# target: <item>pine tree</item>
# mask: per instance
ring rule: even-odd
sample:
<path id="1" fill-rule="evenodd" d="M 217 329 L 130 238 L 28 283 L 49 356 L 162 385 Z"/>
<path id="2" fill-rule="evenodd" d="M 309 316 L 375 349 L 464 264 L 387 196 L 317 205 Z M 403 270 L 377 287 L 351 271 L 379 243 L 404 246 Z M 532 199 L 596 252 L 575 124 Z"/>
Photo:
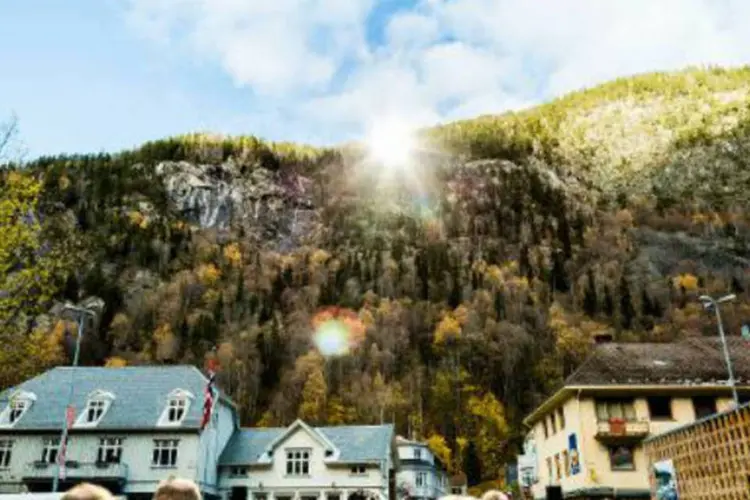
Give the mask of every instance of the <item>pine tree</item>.
<path id="1" fill-rule="evenodd" d="M 624 276 L 622 276 L 620 282 L 619 288 L 620 304 L 620 310 L 622 325 L 625 329 L 630 329 L 633 323 L 635 312 L 633 305 L 628 282 Z"/>

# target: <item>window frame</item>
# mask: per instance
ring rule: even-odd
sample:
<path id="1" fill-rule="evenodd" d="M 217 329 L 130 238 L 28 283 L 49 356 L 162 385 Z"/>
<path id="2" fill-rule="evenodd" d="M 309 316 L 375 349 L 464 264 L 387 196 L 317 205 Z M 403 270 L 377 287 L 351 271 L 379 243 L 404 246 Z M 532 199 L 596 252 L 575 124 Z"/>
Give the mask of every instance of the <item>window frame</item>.
<path id="1" fill-rule="evenodd" d="M 420 471 L 416 473 L 415 480 L 415 486 L 418 488 L 424 488 L 428 487 L 427 480 L 427 473 L 423 471 Z"/>
<path id="2" fill-rule="evenodd" d="M 29 410 L 37 399 L 35 394 L 28 391 L 18 390 L 10 397 L 8 402 L 3 410 L 0 414 L 0 427 L 11 428 L 17 424 Z"/>
<path id="3" fill-rule="evenodd" d="M 662 420 L 667 421 L 674 420 L 673 399 L 668 396 L 648 396 L 646 400 L 649 413 L 649 418 L 652 420 Z M 655 408 L 659 408 L 661 404 L 653 404 L 657 402 L 660 403 L 666 403 L 666 409 L 668 409 L 668 415 L 664 414 L 655 414 L 660 412 L 654 412 Z"/>
<path id="4" fill-rule="evenodd" d="M 308 448 L 288 448 L 284 450 L 285 462 L 285 476 L 292 477 L 306 477 L 310 476 L 311 472 L 312 449 Z"/>
<path id="5" fill-rule="evenodd" d="M 46 464 L 51 465 L 56 463 L 58 459 L 61 447 L 61 437 L 44 437 L 43 440 L 42 454 L 41 461 Z"/>
<path id="6" fill-rule="evenodd" d="M 177 468 L 177 464 L 179 460 L 179 446 L 180 440 L 176 439 L 154 439 L 153 442 L 151 467 L 157 469 L 170 469 Z M 161 457 L 162 458 L 166 452 L 168 459 L 165 461 L 169 463 L 162 463 Z"/>
<path id="7" fill-rule="evenodd" d="M 611 399 L 604 398 L 595 400 L 595 410 L 598 423 L 599 422 L 608 422 L 614 418 L 621 418 L 628 422 L 633 422 L 637 420 L 637 415 L 635 409 L 635 403 L 634 399 L 630 398 L 617 399 L 613 398 Z M 619 406 L 622 416 L 613 415 L 612 409 L 617 407 Z M 606 409 L 606 418 L 602 418 L 602 408 Z"/>
<path id="8" fill-rule="evenodd" d="M 610 464 L 610 470 L 614 472 L 631 472 L 636 470 L 635 457 L 635 446 L 631 445 L 617 445 L 608 447 L 608 453 Z M 623 448 L 629 450 L 630 456 L 630 466 L 615 466 L 614 460 L 615 452 Z"/>
<path id="9" fill-rule="evenodd" d="M 362 464 L 357 464 L 359 465 L 354 465 L 350 467 L 350 475 L 355 476 L 363 476 L 367 475 L 367 469 L 366 465 Z"/>
<path id="10" fill-rule="evenodd" d="M 14 446 L 14 441 L 11 439 L 0 439 L 0 469 L 8 469 L 11 467 L 13 450 Z"/>
<path id="11" fill-rule="evenodd" d="M 413 450 L 413 456 L 415 460 L 422 460 L 422 449 L 417 447 L 416 446 Z"/>
<path id="12" fill-rule="evenodd" d="M 96 390 L 89 394 L 83 411 L 77 417 L 74 424 L 75 427 L 96 427 L 106 415 L 110 408 L 115 398 L 114 394 L 103 390 Z M 93 420 L 88 417 L 94 415 Z"/>
<path id="13" fill-rule="evenodd" d="M 188 405 L 188 399 L 183 396 L 176 396 L 169 399 L 167 405 L 167 410 L 166 419 L 168 424 L 179 424 L 184 420 L 187 413 Z M 173 418 L 173 412 L 176 418 Z"/>
<path id="14" fill-rule="evenodd" d="M 717 398 L 713 396 L 693 396 L 691 399 L 696 420 L 698 420 L 709 417 L 716 414 L 718 411 L 718 407 Z M 699 415 L 699 405 L 696 404 L 696 402 L 701 402 L 705 403 L 709 401 L 713 402 L 712 403 L 712 411 L 706 414 Z"/>
<path id="15" fill-rule="evenodd" d="M 122 458 L 124 438 L 120 437 L 103 437 L 99 439 L 99 444 L 97 450 L 97 463 L 102 464 L 118 464 L 122 463 Z M 116 459 L 112 460 L 108 459 L 108 452 L 113 450 Z"/>

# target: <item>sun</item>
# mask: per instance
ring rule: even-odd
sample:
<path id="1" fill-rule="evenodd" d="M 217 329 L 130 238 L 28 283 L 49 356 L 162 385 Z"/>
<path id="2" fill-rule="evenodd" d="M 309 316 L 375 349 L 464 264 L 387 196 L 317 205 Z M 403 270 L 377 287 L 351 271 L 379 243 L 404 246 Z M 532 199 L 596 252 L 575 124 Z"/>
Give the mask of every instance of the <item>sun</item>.
<path id="1" fill-rule="evenodd" d="M 415 149 L 414 129 L 404 121 L 393 118 L 387 118 L 373 123 L 368 132 L 366 140 L 366 145 L 369 159 L 374 162 L 391 171 L 405 168 L 412 162 Z"/>

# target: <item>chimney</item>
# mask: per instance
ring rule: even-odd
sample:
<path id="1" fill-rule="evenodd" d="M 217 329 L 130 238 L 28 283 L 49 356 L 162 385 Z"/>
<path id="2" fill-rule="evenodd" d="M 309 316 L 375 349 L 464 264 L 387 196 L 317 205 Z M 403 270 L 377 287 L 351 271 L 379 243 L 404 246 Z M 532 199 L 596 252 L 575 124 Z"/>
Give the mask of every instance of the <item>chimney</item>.
<path id="1" fill-rule="evenodd" d="M 597 345 L 601 344 L 610 343 L 613 341 L 613 336 L 611 333 L 607 332 L 600 332 L 602 333 L 595 334 L 594 337 L 594 343 Z"/>

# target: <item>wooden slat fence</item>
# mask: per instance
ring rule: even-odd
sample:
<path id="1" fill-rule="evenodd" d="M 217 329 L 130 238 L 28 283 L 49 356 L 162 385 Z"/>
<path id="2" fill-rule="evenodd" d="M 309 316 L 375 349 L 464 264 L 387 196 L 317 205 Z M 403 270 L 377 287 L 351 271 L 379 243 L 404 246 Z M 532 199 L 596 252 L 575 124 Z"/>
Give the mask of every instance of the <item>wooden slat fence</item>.
<path id="1" fill-rule="evenodd" d="M 650 438 L 644 442 L 651 479 L 652 498 L 657 500 L 655 478 L 653 472 L 653 464 L 665 460 L 672 460 L 677 481 L 679 500 L 750 500 L 750 404 L 739 408 L 718 414 L 696 422 Z"/>

